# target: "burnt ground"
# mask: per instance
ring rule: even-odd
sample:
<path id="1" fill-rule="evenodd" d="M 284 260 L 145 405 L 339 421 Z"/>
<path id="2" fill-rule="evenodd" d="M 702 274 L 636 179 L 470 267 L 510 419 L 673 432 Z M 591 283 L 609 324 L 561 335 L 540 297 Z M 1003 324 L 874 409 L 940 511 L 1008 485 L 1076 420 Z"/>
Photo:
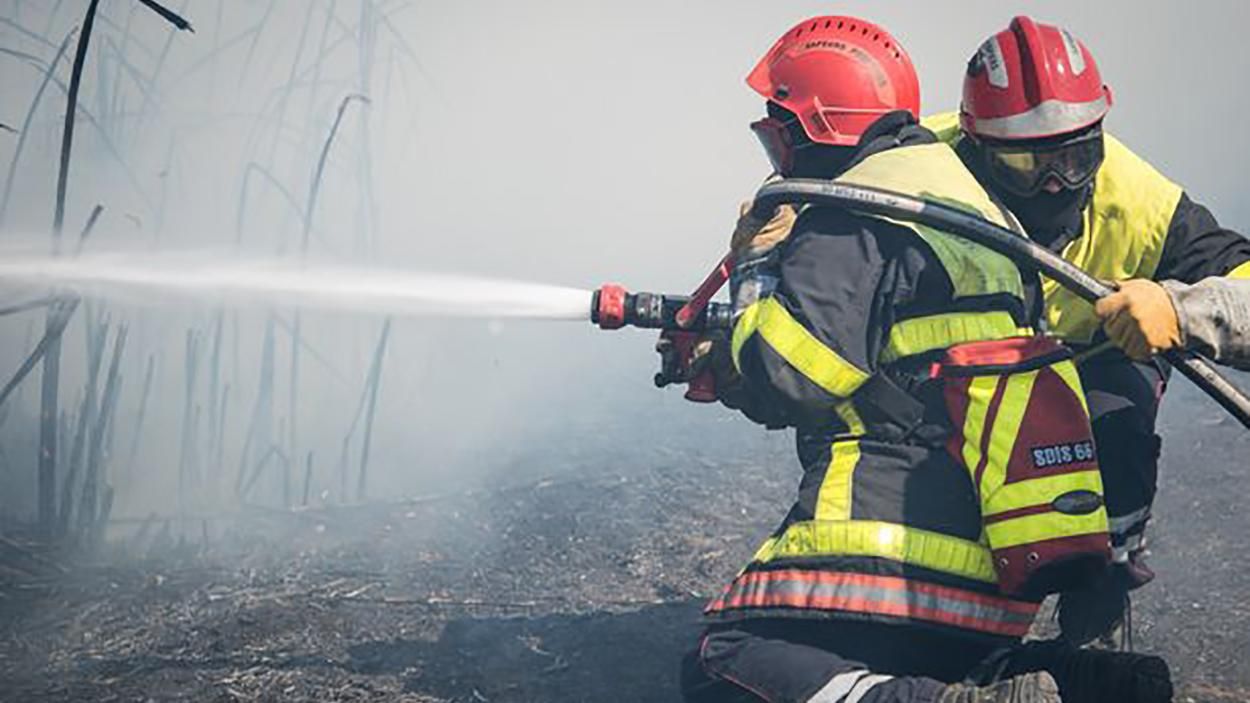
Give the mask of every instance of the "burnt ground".
<path id="1" fill-rule="evenodd" d="M 19 583 L 9 579 L 0 594 L 0 698 L 13 701 L 58 700 L 355 701 L 472 702 L 676 701 L 677 660 L 693 639 L 700 605 L 737 569 L 784 509 L 797 476 L 784 442 L 771 442 L 755 456 L 713 461 L 698 453 L 657 449 L 627 468 L 602 460 L 555 477 L 401 502 L 289 512 L 248 510 L 221 524 L 200 524 L 208 539 L 177 539 L 153 527 L 143 543 L 123 539 L 92 561 Z M 1237 430 L 1208 404 L 1182 389 L 1174 392 L 1151 562 L 1161 576 L 1135 599 L 1136 648 L 1161 653 L 1171 661 L 1184 701 L 1250 701 L 1250 582 L 1246 580 L 1250 513 L 1244 506 L 1250 436 Z"/>

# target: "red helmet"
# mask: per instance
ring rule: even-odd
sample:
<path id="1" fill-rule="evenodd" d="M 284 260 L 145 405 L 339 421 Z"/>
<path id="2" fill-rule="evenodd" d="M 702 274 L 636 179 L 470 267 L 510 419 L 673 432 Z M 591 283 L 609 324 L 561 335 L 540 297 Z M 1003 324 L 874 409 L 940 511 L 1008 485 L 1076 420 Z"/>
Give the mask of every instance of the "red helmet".
<path id="1" fill-rule="evenodd" d="M 918 118 L 920 105 L 919 82 L 909 56 L 887 31 L 875 24 L 854 17 L 822 16 L 803 21 L 785 33 L 760 61 L 747 78 L 748 85 L 766 99 L 796 114 L 805 133 L 813 142 L 838 146 L 855 146 L 868 126 L 884 114 L 896 110 L 907 110 Z"/>
<path id="2" fill-rule="evenodd" d="M 1111 91 L 1103 83 L 1098 67 L 1088 49 L 1065 30 L 1054 25 L 1040 24 L 1025 16 L 1016 16 L 1009 27 L 986 40 L 969 62 L 963 88 L 963 100 L 960 113 L 963 130 L 974 136 L 1005 140 L 1020 140 L 1052 137 L 1077 131 L 1101 121 L 1112 105 Z"/>

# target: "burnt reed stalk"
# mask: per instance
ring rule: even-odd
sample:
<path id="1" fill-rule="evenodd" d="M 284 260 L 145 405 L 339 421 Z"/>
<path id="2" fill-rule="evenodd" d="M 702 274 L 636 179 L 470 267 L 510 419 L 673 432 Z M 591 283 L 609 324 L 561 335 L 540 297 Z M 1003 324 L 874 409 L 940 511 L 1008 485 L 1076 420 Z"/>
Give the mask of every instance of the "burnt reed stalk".
<path id="1" fill-rule="evenodd" d="M 48 85 L 53 82 L 55 71 L 66 51 L 77 29 L 76 28 L 67 33 L 60 45 L 57 52 L 45 70 L 43 78 L 32 99 L 18 134 L 13 154 L 10 160 L 3 193 L 0 197 L 0 227 L 2 227 L 10 200 L 18 166 L 35 115 Z"/>
<path id="2" fill-rule="evenodd" d="M 300 259 L 307 259 L 314 217 L 328 156 L 338 133 L 348 106 L 356 100 L 368 106 L 370 100 L 362 94 L 350 94 L 343 97 L 339 104 L 333 123 L 323 143 L 310 185 L 303 220 L 300 244 Z M 297 455 L 297 426 L 300 348 L 302 341 L 301 326 L 303 318 L 298 307 L 293 314 L 288 406 L 288 456 L 293 460 Z M 291 466 L 287 466 L 285 471 L 289 474 Z"/>
<path id="3" fill-rule="evenodd" d="M 106 459 L 104 452 L 105 439 L 114 414 L 122 380 L 120 366 L 127 336 L 127 327 L 123 324 L 118 326 L 110 365 L 92 437 L 87 463 L 87 470 L 81 494 L 79 513 L 79 534 L 88 540 L 94 542 L 101 524 L 98 520 L 100 514 L 111 509 L 112 491 L 105 479 Z M 101 502 L 102 483 L 106 499 Z"/>
<path id="4" fill-rule="evenodd" d="M 90 435 L 95 429 L 95 417 L 98 411 L 97 397 L 99 374 L 101 368 L 109 325 L 102 317 L 90 325 L 87 333 L 88 375 L 83 398 L 77 418 L 66 476 L 62 480 L 57 533 L 63 536 L 68 533 L 74 508 L 72 497 L 80 475 L 90 443 Z M 87 313 L 88 322 L 93 318 Z"/>
<path id="5" fill-rule="evenodd" d="M 200 337 L 197 330 L 189 329 L 186 334 L 184 357 L 184 394 L 180 435 L 180 449 L 178 469 L 180 503 L 185 511 L 188 507 L 192 489 L 198 489 L 198 482 L 193 474 L 194 428 L 196 404 L 195 400 L 196 382 L 200 352 Z"/>
<path id="6" fill-rule="evenodd" d="M 375 352 L 367 390 L 368 399 L 362 443 L 356 495 L 358 501 L 363 501 L 366 495 L 369 458 L 374 417 L 379 389 L 383 362 L 391 328 L 391 317 L 385 320 Z"/>
<path id="7" fill-rule="evenodd" d="M 155 355 L 149 355 L 147 359 L 142 389 L 135 422 L 135 427 L 128 455 L 127 470 L 131 471 L 136 460 L 144 422 L 147 410 L 147 406 L 151 391 L 154 373 L 155 361 Z"/>
<path id="8" fill-rule="evenodd" d="M 43 358 L 38 466 L 38 511 L 40 526 L 47 536 L 52 536 L 55 528 L 56 512 L 57 428 L 60 362 L 60 339 L 66 323 L 55 316 L 59 311 L 71 316 L 76 305 L 67 310 L 49 309 L 45 322 L 47 345 Z M 57 183 L 57 188 L 52 237 L 52 248 L 54 255 L 60 252 L 66 205 L 69 171 L 80 87 L 88 49 L 99 6 L 99 0 L 90 0 L 79 36 L 68 90 Z M 138 0 L 143 4 L 180 29 L 190 29 L 190 23 L 153 0 Z M 49 66 L 49 75 L 54 71 L 54 66 Z"/>

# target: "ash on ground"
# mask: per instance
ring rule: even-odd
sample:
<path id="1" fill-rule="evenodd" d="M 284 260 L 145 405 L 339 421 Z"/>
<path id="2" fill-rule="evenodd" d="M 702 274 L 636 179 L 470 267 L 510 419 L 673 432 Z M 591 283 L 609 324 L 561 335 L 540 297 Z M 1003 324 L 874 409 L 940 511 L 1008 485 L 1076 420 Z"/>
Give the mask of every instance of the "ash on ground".
<path id="1" fill-rule="evenodd" d="M 395 502 L 279 511 L 252 508 L 227 516 L 193 516 L 179 525 L 154 520 L 119 526 L 115 538 L 88 563 L 36 552 L 11 539 L 6 542 L 0 606 L 0 697 L 5 700 L 158 701 L 353 701 L 474 702 L 677 701 L 678 660 L 696 639 L 700 607 L 742 564 L 783 513 L 799 478 L 793 458 L 776 447 L 751 461 L 713 461 L 695 454 L 657 449 L 645 466 L 578 468 L 551 478 Z M 1250 440 L 1205 406 L 1206 415 L 1167 441 L 1150 561 L 1160 576 L 1133 599 L 1135 648 L 1164 654 L 1172 664 L 1181 701 L 1250 701 L 1245 565 L 1250 514 L 1244 506 L 1244 460 Z"/>

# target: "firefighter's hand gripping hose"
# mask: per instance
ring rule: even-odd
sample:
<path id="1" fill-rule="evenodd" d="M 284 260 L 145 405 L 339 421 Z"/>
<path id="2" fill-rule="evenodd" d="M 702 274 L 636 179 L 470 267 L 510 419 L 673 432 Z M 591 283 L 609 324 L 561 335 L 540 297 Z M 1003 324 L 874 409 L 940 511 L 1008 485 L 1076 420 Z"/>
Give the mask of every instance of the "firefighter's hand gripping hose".
<path id="1" fill-rule="evenodd" d="M 1022 266 L 1034 268 L 1091 303 L 1111 294 L 1112 288 L 1044 247 L 980 217 L 946 205 L 883 190 L 813 179 L 787 179 L 766 184 L 755 195 L 753 214 L 758 219 L 767 218 L 779 205 L 800 203 L 836 207 L 866 214 L 904 220 L 934 227 L 977 243 L 1008 257 Z M 1220 374 L 1202 357 L 1190 351 L 1174 349 L 1164 353 L 1164 358 L 1244 425 L 1250 429 L 1250 399 Z"/>

